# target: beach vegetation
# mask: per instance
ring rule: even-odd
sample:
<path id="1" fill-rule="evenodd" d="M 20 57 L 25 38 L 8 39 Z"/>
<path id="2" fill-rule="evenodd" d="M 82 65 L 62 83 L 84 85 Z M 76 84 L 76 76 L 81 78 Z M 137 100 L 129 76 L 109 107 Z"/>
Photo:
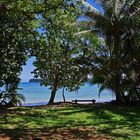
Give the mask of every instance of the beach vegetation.
<path id="1" fill-rule="evenodd" d="M 7 97 L 9 101 L 14 103 L 15 105 L 15 99 L 20 99 L 16 97 L 18 96 L 19 98 L 19 94 L 16 94 L 15 89 L 13 91 L 13 87 L 11 89 L 11 85 L 13 86 L 17 82 L 17 80 L 20 75 L 22 70 L 22 66 L 25 65 L 25 64 L 28 59 L 29 51 L 31 47 L 35 45 L 36 36 L 36 32 L 35 29 L 37 25 L 36 22 L 35 13 L 32 13 L 33 9 L 32 2 L 30 4 L 28 3 L 30 2 L 17 0 L 18 1 L 1 0 L 0 3 L 0 47 L 0 85 L 6 87 L 4 91 L 1 94 L 3 99 L 3 95 L 5 99 Z M 15 93 L 13 95 L 12 91 L 13 92 Z"/>
<path id="2" fill-rule="evenodd" d="M 18 85 L 20 81 L 20 79 L 16 79 L 15 81 L 7 85 L 6 84 L 6 89 L 2 91 L 1 90 L 0 97 L 0 104 L 1 108 L 3 106 L 7 107 L 11 107 L 19 105 L 22 105 L 23 102 L 25 102 L 25 98 L 24 95 L 23 95 L 19 93 L 18 94 L 18 90 L 20 90 L 18 87 Z"/>
<path id="3" fill-rule="evenodd" d="M 0 0 L 0 90 L 0 139 L 33 139 L 39 137 L 46 139 L 74 139 L 110 139 L 131 140 L 140 139 L 140 112 L 139 108 L 140 102 L 140 0 L 95 0 L 97 8 L 90 4 L 85 0 L 16 0 L 12 1 L 8 0 Z M 35 57 L 33 64 L 35 68 L 33 72 L 35 78 L 41 79 L 41 85 L 49 86 L 51 91 L 51 95 L 47 106 L 22 107 L 20 106 L 25 101 L 25 97 L 20 92 L 18 86 L 20 82 L 19 77 L 29 57 Z M 92 105 L 86 104 L 79 105 L 76 98 L 75 103 L 55 103 L 55 97 L 59 89 L 62 89 L 62 95 L 64 102 L 66 102 L 65 91 L 79 91 L 77 90 L 87 82 L 89 82 L 93 85 L 98 84 L 100 89 L 99 96 L 103 90 L 111 91 L 116 97 L 116 101 L 108 103 L 93 103 Z"/>
<path id="4" fill-rule="evenodd" d="M 88 70 L 86 66 L 82 65 L 82 63 L 78 63 L 81 58 L 83 54 L 84 56 L 87 52 L 86 49 L 84 55 L 82 50 L 88 46 L 90 46 L 85 42 L 87 41 L 84 37 L 76 35 L 75 34 L 79 29 L 75 28 L 73 24 L 75 24 L 76 20 L 78 19 L 79 13 L 78 8 L 76 8 L 80 5 L 75 2 L 74 3 L 70 1 L 68 4 L 67 0 L 63 5 L 60 6 L 56 9 L 51 11 L 51 13 L 44 13 L 42 16 L 41 20 L 42 36 L 40 40 L 40 44 L 36 50 L 35 51 L 35 55 L 36 59 L 34 63 L 34 64 L 36 68 L 33 73 L 34 73 L 35 77 L 38 77 L 42 79 L 41 84 L 45 85 L 46 86 L 50 86 L 51 92 L 51 96 L 48 104 L 50 104 L 54 103 L 55 96 L 57 92 L 58 89 L 63 89 L 63 93 L 62 93 L 64 101 L 65 101 L 64 92 L 66 90 L 73 91 L 77 91 L 84 82 L 87 81 Z"/>
<path id="5" fill-rule="evenodd" d="M 49 102 L 51 104 L 53 103 L 58 89 L 62 89 L 72 91 L 76 91 L 88 80 L 87 76 L 89 75 L 92 77 L 91 84 L 98 84 L 100 87 L 100 92 L 105 89 L 108 89 L 115 94 L 117 103 L 129 103 L 140 102 L 140 57 L 139 53 L 140 49 L 139 37 L 140 17 L 139 11 L 140 7 L 140 2 L 137 0 L 130 1 L 124 0 L 104 1 L 100 0 L 95 0 L 101 10 L 97 9 L 84 0 L 76 0 L 78 1 L 69 0 L 41 1 L 37 1 L 31 0 L 27 1 L 23 0 L 24 1 L 16 0 L 18 1 L 1 0 L 0 5 L 0 19 L 1 17 L 0 26 L 1 24 L 0 33 L 0 45 L 1 43 L 0 52 L 1 52 L 0 59 L 0 87 L 5 86 L 6 88 L 3 93 L 9 91 L 8 87 L 13 84 L 17 80 L 21 73 L 23 64 L 24 66 L 29 57 L 34 56 L 36 57 L 34 64 L 36 68 L 33 72 L 35 76 L 42 79 L 41 85 L 50 86 L 51 92 L 51 96 Z M 62 94 L 65 101 L 64 91 Z M 80 16 L 84 17 L 82 21 Z"/>
<path id="6" fill-rule="evenodd" d="M 120 0 L 108 1 L 97 0 L 97 2 L 101 7 L 102 10 L 100 11 L 95 8 L 87 2 L 83 0 L 81 0 L 84 7 L 84 16 L 90 18 L 84 22 L 83 26 L 91 26 L 91 30 L 88 30 L 87 34 L 94 32 L 101 38 L 101 45 L 97 49 L 93 51 L 93 54 L 87 63 L 91 63 L 92 72 L 93 76 L 93 79 L 91 83 L 95 84 L 99 84 L 100 88 L 100 92 L 105 89 L 109 89 L 114 93 L 116 97 L 116 101 L 119 103 L 132 102 L 140 102 L 140 91 L 139 89 L 140 81 L 139 79 L 140 75 L 139 71 L 140 67 L 139 54 L 138 54 L 140 47 L 136 40 L 139 39 L 139 27 L 140 23 L 138 19 L 140 17 L 139 12 L 140 7 L 140 3 L 138 0 L 130 1 L 125 0 L 121 1 Z M 85 30 L 79 34 L 85 34 Z M 80 25 L 81 27 L 81 22 Z"/>
<path id="7" fill-rule="evenodd" d="M 16 97 L 16 99 L 21 98 L 23 99 L 23 96 L 21 94 L 17 94 L 11 85 L 13 86 L 16 82 L 22 71 L 23 65 L 25 65 L 28 59 L 28 58 L 32 56 L 32 51 L 38 43 L 37 39 L 39 38 L 38 29 L 37 31 L 39 22 L 38 17 L 43 11 L 48 11 L 53 8 L 57 7 L 57 5 L 61 3 L 59 2 L 57 3 L 53 2 L 49 3 L 51 7 L 46 6 L 46 4 L 32 0 L 26 1 L 27 0 L 19 1 L 21 0 L 13 1 L 5 0 L 1 0 L 0 3 L 0 47 L 0 54 L 1 52 L 0 59 L 0 87 L 6 87 L 6 88 L 2 90 L 1 94 L 2 100 L 5 98 L 9 100 L 9 102 L 14 102 Z M 14 92 L 14 94 L 10 93 Z"/>

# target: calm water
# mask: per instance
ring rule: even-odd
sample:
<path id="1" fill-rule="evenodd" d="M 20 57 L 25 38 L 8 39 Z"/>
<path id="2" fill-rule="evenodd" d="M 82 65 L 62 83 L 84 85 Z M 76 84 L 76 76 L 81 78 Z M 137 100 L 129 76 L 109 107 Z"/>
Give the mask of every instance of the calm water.
<path id="1" fill-rule="evenodd" d="M 20 83 L 19 87 L 23 89 L 18 92 L 21 93 L 26 97 L 26 104 L 29 103 L 38 103 L 42 104 L 48 102 L 50 95 L 50 91 L 48 87 L 40 86 L 40 84 L 38 83 L 30 83 L 26 82 L 24 83 Z M 71 92 L 65 91 L 66 100 L 69 101 L 77 99 L 93 99 L 93 98 L 98 102 L 109 101 L 115 98 L 114 97 L 109 91 L 103 91 L 100 98 L 98 98 L 99 89 L 97 85 L 93 86 L 93 85 L 86 84 L 86 85 L 80 88 L 78 92 Z M 62 96 L 62 90 L 58 90 L 58 91 L 56 95 L 55 101 L 63 101 Z"/>

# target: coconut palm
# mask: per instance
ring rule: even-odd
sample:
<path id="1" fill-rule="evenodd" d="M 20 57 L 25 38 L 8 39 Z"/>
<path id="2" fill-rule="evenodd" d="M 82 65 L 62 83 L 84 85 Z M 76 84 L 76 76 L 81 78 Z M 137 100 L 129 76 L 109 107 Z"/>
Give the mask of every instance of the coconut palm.
<path id="1" fill-rule="evenodd" d="M 125 102 L 124 94 L 125 90 L 125 86 L 131 85 L 130 83 L 134 81 L 131 77 L 135 74 L 135 77 L 138 77 L 138 70 L 136 70 L 135 66 L 140 64 L 138 57 L 139 55 L 134 54 L 139 50 L 140 46 L 136 46 L 135 43 L 134 38 L 139 36 L 139 28 L 140 22 L 136 23 L 135 17 L 140 17 L 140 0 L 95 0 L 102 8 L 102 12 L 100 12 L 90 4 L 84 0 L 78 0 L 83 4 L 84 8 L 83 15 L 89 18 L 91 20 L 78 24 L 78 26 L 88 25 L 88 30 L 77 33 L 77 35 L 81 34 L 85 34 L 89 33 L 96 32 L 99 37 L 103 39 L 105 44 L 101 44 L 100 46 L 93 55 L 91 59 L 93 67 L 93 74 L 94 76 L 93 83 L 99 83 L 101 86 L 101 90 L 105 88 L 109 88 L 115 93 L 117 102 Z M 132 65 L 135 63 L 137 65 Z M 140 83 L 137 83 L 138 86 Z M 135 87 L 137 86 L 132 86 Z"/>

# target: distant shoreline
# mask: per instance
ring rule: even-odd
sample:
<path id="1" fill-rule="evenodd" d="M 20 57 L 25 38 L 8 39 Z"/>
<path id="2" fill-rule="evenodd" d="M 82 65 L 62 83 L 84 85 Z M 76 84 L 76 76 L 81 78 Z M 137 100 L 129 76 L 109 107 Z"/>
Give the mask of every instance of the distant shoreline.
<path id="1" fill-rule="evenodd" d="M 34 79 L 29 79 L 29 83 L 40 83 L 41 81 L 41 79 L 36 79 L 32 78 Z"/>
<path id="2" fill-rule="evenodd" d="M 39 106 L 46 105 L 49 103 L 47 102 L 38 102 L 34 103 L 23 103 L 22 106 L 33 106 L 31 107 L 35 106 Z M 110 100 L 106 101 L 99 101 L 95 102 L 95 104 L 98 103 L 108 103 L 112 101 Z M 63 103 L 65 103 L 61 101 L 59 102 L 54 102 L 54 104 Z M 92 104 L 87 102 L 86 102 L 84 103 L 77 103 L 80 104 Z M 73 103 L 70 101 L 66 101 L 66 103 Z"/>
<path id="3" fill-rule="evenodd" d="M 22 106 L 35 106 L 46 105 L 50 97 L 50 92 L 49 86 L 46 87 L 37 82 L 30 83 L 28 82 L 22 82 L 19 84 L 19 88 L 23 89 L 18 91 L 19 93 L 24 95 L 26 99 Z M 97 85 L 91 86 L 90 84 L 86 83 L 85 85 L 80 88 L 78 93 L 66 91 L 65 92 L 66 101 L 71 102 L 73 100 L 90 100 L 95 99 L 97 103 L 98 102 L 108 102 L 115 99 L 110 92 L 106 90 L 102 92 L 102 94 L 100 98 L 98 97 L 99 89 Z M 59 90 L 58 90 L 55 98 L 55 102 L 63 102 L 62 95 L 62 89 L 61 89 Z"/>

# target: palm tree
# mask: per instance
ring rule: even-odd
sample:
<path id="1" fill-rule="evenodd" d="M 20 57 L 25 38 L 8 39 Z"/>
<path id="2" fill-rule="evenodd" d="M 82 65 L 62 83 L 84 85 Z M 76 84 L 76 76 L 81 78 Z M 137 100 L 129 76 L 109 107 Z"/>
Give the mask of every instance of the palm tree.
<path id="1" fill-rule="evenodd" d="M 110 89 L 115 93 L 117 102 L 121 103 L 125 101 L 124 95 L 125 84 L 123 83 L 130 83 L 131 78 L 130 78 L 133 73 L 137 73 L 133 65 L 130 69 L 129 65 L 134 62 L 138 64 L 140 63 L 139 62 L 137 58 L 134 53 L 136 50 L 135 45 L 134 38 L 136 34 L 139 35 L 139 28 L 140 22 L 137 23 L 139 24 L 135 24 L 135 17 L 138 16 L 139 18 L 140 6 L 140 1 L 138 0 L 96 0 L 97 3 L 102 7 L 103 11 L 102 13 L 100 12 L 95 8 L 87 2 L 84 0 L 79 0 L 83 5 L 85 7 L 84 12 L 84 16 L 88 17 L 91 20 L 78 24 L 78 26 L 85 25 L 87 28 L 87 24 L 89 29 L 85 31 L 85 30 L 78 33 L 76 34 L 85 34 L 94 32 L 98 33 L 96 34 L 105 41 L 105 44 L 101 44 L 100 46 L 93 55 L 91 59 L 93 67 L 92 71 L 94 76 L 93 83 L 99 83 L 101 86 L 101 90 L 105 88 L 109 88 Z M 126 78 L 124 78 L 124 74 Z M 130 82 L 125 82 L 128 81 Z"/>
<path id="2" fill-rule="evenodd" d="M 19 91 L 17 91 L 19 88 L 18 89 L 19 79 L 15 79 L 15 81 L 11 83 L 6 84 L 6 88 L 4 92 L 3 90 L 0 94 L 0 105 L 3 106 L 11 107 L 12 106 L 22 105 L 22 102 L 25 102 L 25 98 L 24 95 L 23 95 L 17 92 Z"/>

